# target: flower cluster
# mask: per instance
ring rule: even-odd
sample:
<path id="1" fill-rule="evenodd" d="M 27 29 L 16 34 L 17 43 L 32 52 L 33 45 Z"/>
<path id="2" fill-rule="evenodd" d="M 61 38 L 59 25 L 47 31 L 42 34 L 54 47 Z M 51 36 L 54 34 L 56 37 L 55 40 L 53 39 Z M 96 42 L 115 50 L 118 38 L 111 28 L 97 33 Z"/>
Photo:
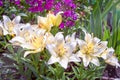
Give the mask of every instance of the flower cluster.
<path id="1" fill-rule="evenodd" d="M 60 12 L 55 15 L 50 12 L 51 13 L 48 13 L 46 17 L 44 17 L 38 16 L 38 24 L 31 25 L 30 23 L 25 24 L 20 22 L 21 17 L 20 16 L 16 16 L 13 20 L 10 20 L 9 17 L 8 17 L 4 15 L 3 18 L 3 22 L 0 22 L 0 27 L 2 28 L 3 32 L 4 35 L 8 34 L 13 35 L 14 33 L 14 36 L 9 42 L 13 44 L 14 45 L 18 45 L 24 48 L 29 49 L 24 53 L 24 57 L 32 53 L 37 53 L 45 50 L 45 48 L 48 50 L 51 56 L 47 63 L 50 64 L 52 64 L 58 62 L 62 67 L 66 69 L 68 67 L 68 63 L 71 62 L 83 62 L 84 66 L 87 67 L 90 63 L 90 62 L 97 66 L 100 66 L 99 59 L 100 58 L 104 59 L 106 63 L 110 64 L 117 67 L 120 67 L 120 64 L 118 63 L 118 59 L 115 57 L 113 48 L 108 48 L 107 45 L 107 41 L 102 41 L 98 38 L 88 33 L 84 30 L 83 31 L 85 35 L 84 40 L 80 39 L 75 37 L 75 33 L 71 34 L 73 35 L 68 35 L 65 37 L 64 38 L 63 32 L 58 32 L 54 35 L 50 32 L 52 27 L 53 29 L 55 26 L 59 26 L 62 21 L 62 18 L 60 14 L 63 12 Z"/>
<path id="2" fill-rule="evenodd" d="M 53 6 L 54 0 L 26 0 L 26 3 L 30 5 L 28 6 L 30 6 L 28 10 L 32 12 L 43 12 L 45 10 L 51 10 Z"/>
<path id="3" fill-rule="evenodd" d="M 78 17 L 78 16 L 75 11 L 76 7 L 76 6 L 73 1 L 74 0 L 64 0 L 60 1 L 50 0 L 44 0 L 46 1 L 42 0 L 35 0 L 33 1 L 27 1 L 27 2 L 30 6 L 29 11 L 34 12 L 43 12 L 45 10 L 50 10 L 55 9 L 53 10 L 56 14 L 57 13 L 60 11 L 64 11 L 64 15 L 63 16 L 65 20 L 65 21 L 61 23 L 60 28 L 64 28 L 65 26 L 70 27 L 70 26 L 74 26 L 76 24 L 74 24 Z"/>
<path id="4" fill-rule="evenodd" d="M 55 7 L 54 11 L 55 13 L 60 11 L 64 11 L 63 18 L 64 16 L 65 22 L 64 20 L 60 26 L 60 28 L 69 27 L 71 27 L 75 25 L 75 22 L 78 18 L 78 14 L 77 16 L 76 9 L 77 7 L 73 0 L 61 0 L 63 1 L 55 2 L 55 4 L 54 9 Z"/>
<path id="5" fill-rule="evenodd" d="M 4 5 L 3 4 L 2 0 L 0 0 L 0 7 Z"/>
<path id="6" fill-rule="evenodd" d="M 19 8 L 19 10 L 20 8 L 22 12 L 19 13 L 24 13 L 26 14 L 27 12 L 38 13 L 39 15 L 39 12 L 43 13 L 43 14 L 49 11 L 53 11 L 55 14 L 59 12 L 59 11 L 63 11 L 64 12 L 62 16 L 63 16 L 63 20 L 64 19 L 61 24 L 60 27 L 62 29 L 66 27 L 73 27 L 75 25 L 75 21 L 78 19 L 78 15 L 76 11 L 77 5 L 76 5 L 74 0 L 27 0 L 23 1 L 19 0 L 8 0 L 7 2 L 13 5 L 14 5 L 15 9 Z M 0 6 L 4 5 L 6 2 L 4 1 L 0 1 Z M 10 4 L 9 6 L 12 8 Z"/>
<path id="7" fill-rule="evenodd" d="M 69 27 L 71 27 L 75 25 L 75 22 L 78 18 L 78 16 L 76 12 L 76 7 L 77 7 L 74 2 L 73 0 L 57 0 L 59 1 L 55 0 L 26 0 L 26 3 L 29 4 L 28 12 L 29 11 L 34 13 L 35 12 L 43 12 L 51 10 L 52 11 L 56 14 L 57 13 L 60 11 L 61 11 L 65 12 L 63 14 L 64 21 L 61 23 L 60 28 Z"/>

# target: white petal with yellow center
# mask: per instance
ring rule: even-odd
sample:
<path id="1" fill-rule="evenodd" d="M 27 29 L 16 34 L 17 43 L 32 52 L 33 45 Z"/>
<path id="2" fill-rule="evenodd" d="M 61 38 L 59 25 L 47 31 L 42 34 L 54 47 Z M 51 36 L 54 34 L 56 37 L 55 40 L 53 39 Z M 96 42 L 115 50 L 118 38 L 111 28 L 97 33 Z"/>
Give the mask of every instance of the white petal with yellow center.
<path id="1" fill-rule="evenodd" d="M 42 52 L 40 51 L 44 50 L 46 43 L 46 41 L 45 30 L 41 29 L 35 31 L 30 29 L 28 29 L 28 32 L 24 33 L 24 31 L 21 31 L 21 33 L 19 34 L 17 34 L 17 36 L 13 38 L 10 42 L 15 43 L 20 43 L 17 45 L 19 45 L 24 48 L 31 49 L 27 51 L 26 51 L 24 55 L 25 58 L 28 54 L 33 53 Z M 22 33 L 23 32 L 23 36 L 22 34 L 21 36 Z M 21 28 L 24 29 L 26 28 Z"/>
<path id="2" fill-rule="evenodd" d="M 80 62 L 80 59 L 74 54 L 72 54 L 73 50 L 73 47 L 72 49 L 71 45 L 65 43 L 63 34 L 60 32 L 56 34 L 55 37 L 55 43 L 47 45 L 47 47 L 46 47 L 50 53 L 51 54 L 51 58 L 48 60 L 48 64 L 52 64 L 56 62 L 58 62 L 62 67 L 66 69 L 67 68 L 68 62 Z"/>
<path id="3" fill-rule="evenodd" d="M 20 16 L 16 16 L 13 20 L 10 20 L 10 18 L 8 16 L 4 15 L 3 18 L 4 27 L 8 33 L 9 34 L 14 34 L 13 30 L 16 24 L 19 24 L 21 17 Z"/>
<path id="4" fill-rule="evenodd" d="M 77 53 L 77 55 L 83 59 L 83 63 L 86 68 L 88 66 L 90 62 L 96 65 L 97 66 L 99 66 L 99 61 L 97 57 L 99 57 L 104 51 L 107 47 L 107 41 L 100 41 L 100 39 L 96 37 L 93 37 L 93 35 L 91 35 L 84 30 L 85 35 L 85 39 L 84 37 L 85 41 L 83 40 L 77 39 L 78 45 L 80 49 Z"/>

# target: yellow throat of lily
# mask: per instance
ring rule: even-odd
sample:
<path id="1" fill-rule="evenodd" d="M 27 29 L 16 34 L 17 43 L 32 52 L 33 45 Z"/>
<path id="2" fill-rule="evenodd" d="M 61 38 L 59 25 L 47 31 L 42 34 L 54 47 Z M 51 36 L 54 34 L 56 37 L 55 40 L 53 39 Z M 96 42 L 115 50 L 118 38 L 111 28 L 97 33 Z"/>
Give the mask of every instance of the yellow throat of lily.
<path id="1" fill-rule="evenodd" d="M 60 44 L 56 46 L 58 47 L 55 49 L 55 51 L 58 55 L 58 57 L 63 57 L 63 56 L 66 52 L 67 51 L 65 47 L 64 48 L 64 44 Z"/>
<path id="2" fill-rule="evenodd" d="M 42 48 L 40 49 L 43 50 L 45 46 L 44 37 L 45 36 L 38 36 L 34 34 L 30 39 L 29 41 L 32 46 L 36 49 Z"/>
<path id="3" fill-rule="evenodd" d="M 82 46 L 81 50 L 80 51 L 85 54 L 89 54 L 94 53 L 94 46 L 92 42 L 90 43 L 89 43 L 86 45 Z"/>

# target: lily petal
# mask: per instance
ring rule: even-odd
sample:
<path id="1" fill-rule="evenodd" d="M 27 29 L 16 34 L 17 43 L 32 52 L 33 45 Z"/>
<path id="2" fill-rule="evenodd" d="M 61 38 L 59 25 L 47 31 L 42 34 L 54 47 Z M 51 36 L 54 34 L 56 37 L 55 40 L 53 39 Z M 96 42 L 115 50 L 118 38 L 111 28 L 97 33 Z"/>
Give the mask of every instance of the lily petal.
<path id="1" fill-rule="evenodd" d="M 27 43 L 23 43 L 25 44 L 20 44 L 21 47 L 29 49 L 37 49 L 31 45 Z"/>
<path id="2" fill-rule="evenodd" d="M 12 38 L 9 42 L 14 44 L 15 42 L 19 42 L 24 44 L 25 43 L 25 39 L 19 36 L 15 36 L 17 37 Z"/>
<path id="3" fill-rule="evenodd" d="M 49 60 L 48 59 L 48 64 L 52 64 L 58 62 L 59 60 L 59 58 L 54 57 L 56 56 L 51 56 Z"/>
<path id="4" fill-rule="evenodd" d="M 51 22 L 50 23 L 47 17 L 44 17 L 38 16 L 38 26 L 43 29 L 44 29 L 49 32 L 50 31 L 52 26 L 53 26 Z"/>
<path id="5" fill-rule="evenodd" d="M 8 33 L 8 32 L 3 26 L 2 22 L 0 20 L 0 26 L 2 29 L 2 33 L 3 35 L 7 35 Z"/>
<path id="6" fill-rule="evenodd" d="M 94 52 L 96 52 L 92 55 L 95 56 L 99 56 L 104 52 L 107 47 L 107 41 L 101 41 L 99 44 L 94 47 Z"/>
<path id="7" fill-rule="evenodd" d="M 75 50 L 74 49 L 76 48 L 77 42 L 73 41 L 75 42 L 72 42 L 70 43 L 71 47 L 71 49 Z"/>
<path id="8" fill-rule="evenodd" d="M 94 57 L 93 59 L 92 57 L 91 63 L 95 64 L 96 66 L 100 66 L 100 64 L 98 58 Z"/>
<path id="9" fill-rule="evenodd" d="M 32 53 L 36 53 L 40 51 L 27 51 L 24 53 L 24 57 L 25 57 L 30 54 Z"/>
<path id="10" fill-rule="evenodd" d="M 63 40 L 64 38 L 63 34 L 62 33 L 64 32 L 58 32 L 55 36 L 55 38 L 59 40 Z"/>
<path id="11" fill-rule="evenodd" d="M 99 56 L 102 57 L 104 59 L 106 59 L 112 57 L 112 56 L 114 53 L 114 49 L 112 48 L 108 48 Z"/>
<path id="12" fill-rule="evenodd" d="M 14 23 L 17 24 L 20 22 L 21 18 L 20 16 L 16 16 L 13 20 Z"/>
<path id="13" fill-rule="evenodd" d="M 69 62 L 80 62 L 81 61 L 80 58 L 79 58 L 74 54 L 72 54 L 69 59 Z"/>
<path id="14" fill-rule="evenodd" d="M 12 21 L 10 19 L 8 16 L 4 15 L 3 16 L 3 21 L 5 29 L 8 29 L 7 23 Z"/>
<path id="15" fill-rule="evenodd" d="M 76 40 L 78 44 L 78 45 L 80 48 L 85 45 L 86 45 L 86 42 L 77 38 Z"/>
<path id="16" fill-rule="evenodd" d="M 68 65 L 69 60 L 68 59 L 68 58 L 64 56 L 64 58 L 59 61 L 59 63 L 62 67 L 66 69 Z"/>
<path id="17" fill-rule="evenodd" d="M 100 39 L 96 37 L 94 37 L 93 40 L 94 45 L 98 43 L 99 41 L 100 43 Z"/>
<path id="18" fill-rule="evenodd" d="M 54 56 L 57 56 L 54 50 L 55 45 L 54 44 L 50 44 L 46 46 L 46 47 L 50 53 L 51 54 Z"/>
<path id="19" fill-rule="evenodd" d="M 84 66 L 87 67 L 89 64 L 91 60 L 91 57 L 86 55 L 85 55 L 82 57 Z"/>
<path id="20" fill-rule="evenodd" d="M 83 57 L 85 55 L 79 51 L 75 54 L 79 57 Z"/>
<path id="21" fill-rule="evenodd" d="M 54 26 L 59 26 L 61 24 L 62 20 L 62 16 L 58 13 L 55 17 Z"/>
<path id="22" fill-rule="evenodd" d="M 114 56 L 111 57 L 105 60 L 105 62 L 113 66 L 120 67 L 120 64 L 118 63 L 118 59 Z"/>
<path id="23" fill-rule="evenodd" d="M 92 41 L 92 36 L 84 30 L 83 31 L 85 34 L 85 38 L 84 39 L 87 43 Z"/>
<path id="24" fill-rule="evenodd" d="M 71 40 L 74 41 L 75 41 L 75 38 L 76 32 L 74 32 L 71 37 Z"/>

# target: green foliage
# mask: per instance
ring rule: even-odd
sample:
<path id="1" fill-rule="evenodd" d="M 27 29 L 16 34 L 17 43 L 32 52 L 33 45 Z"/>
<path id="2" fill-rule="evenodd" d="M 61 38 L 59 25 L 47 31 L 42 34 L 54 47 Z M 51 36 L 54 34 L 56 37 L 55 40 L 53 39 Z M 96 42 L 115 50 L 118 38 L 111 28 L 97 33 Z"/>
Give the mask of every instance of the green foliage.
<path id="1" fill-rule="evenodd" d="M 77 68 L 76 66 L 72 66 L 73 71 L 76 77 L 75 78 L 77 77 L 78 80 L 84 80 L 85 79 L 90 80 L 94 80 L 98 78 L 100 79 L 102 75 L 99 73 L 102 73 L 104 68 L 105 67 L 101 65 L 100 67 L 97 67 L 92 64 L 88 65 L 90 66 L 86 68 L 82 65 L 84 64 L 77 64 Z M 96 75 L 96 73 L 97 73 L 97 74 Z"/>

